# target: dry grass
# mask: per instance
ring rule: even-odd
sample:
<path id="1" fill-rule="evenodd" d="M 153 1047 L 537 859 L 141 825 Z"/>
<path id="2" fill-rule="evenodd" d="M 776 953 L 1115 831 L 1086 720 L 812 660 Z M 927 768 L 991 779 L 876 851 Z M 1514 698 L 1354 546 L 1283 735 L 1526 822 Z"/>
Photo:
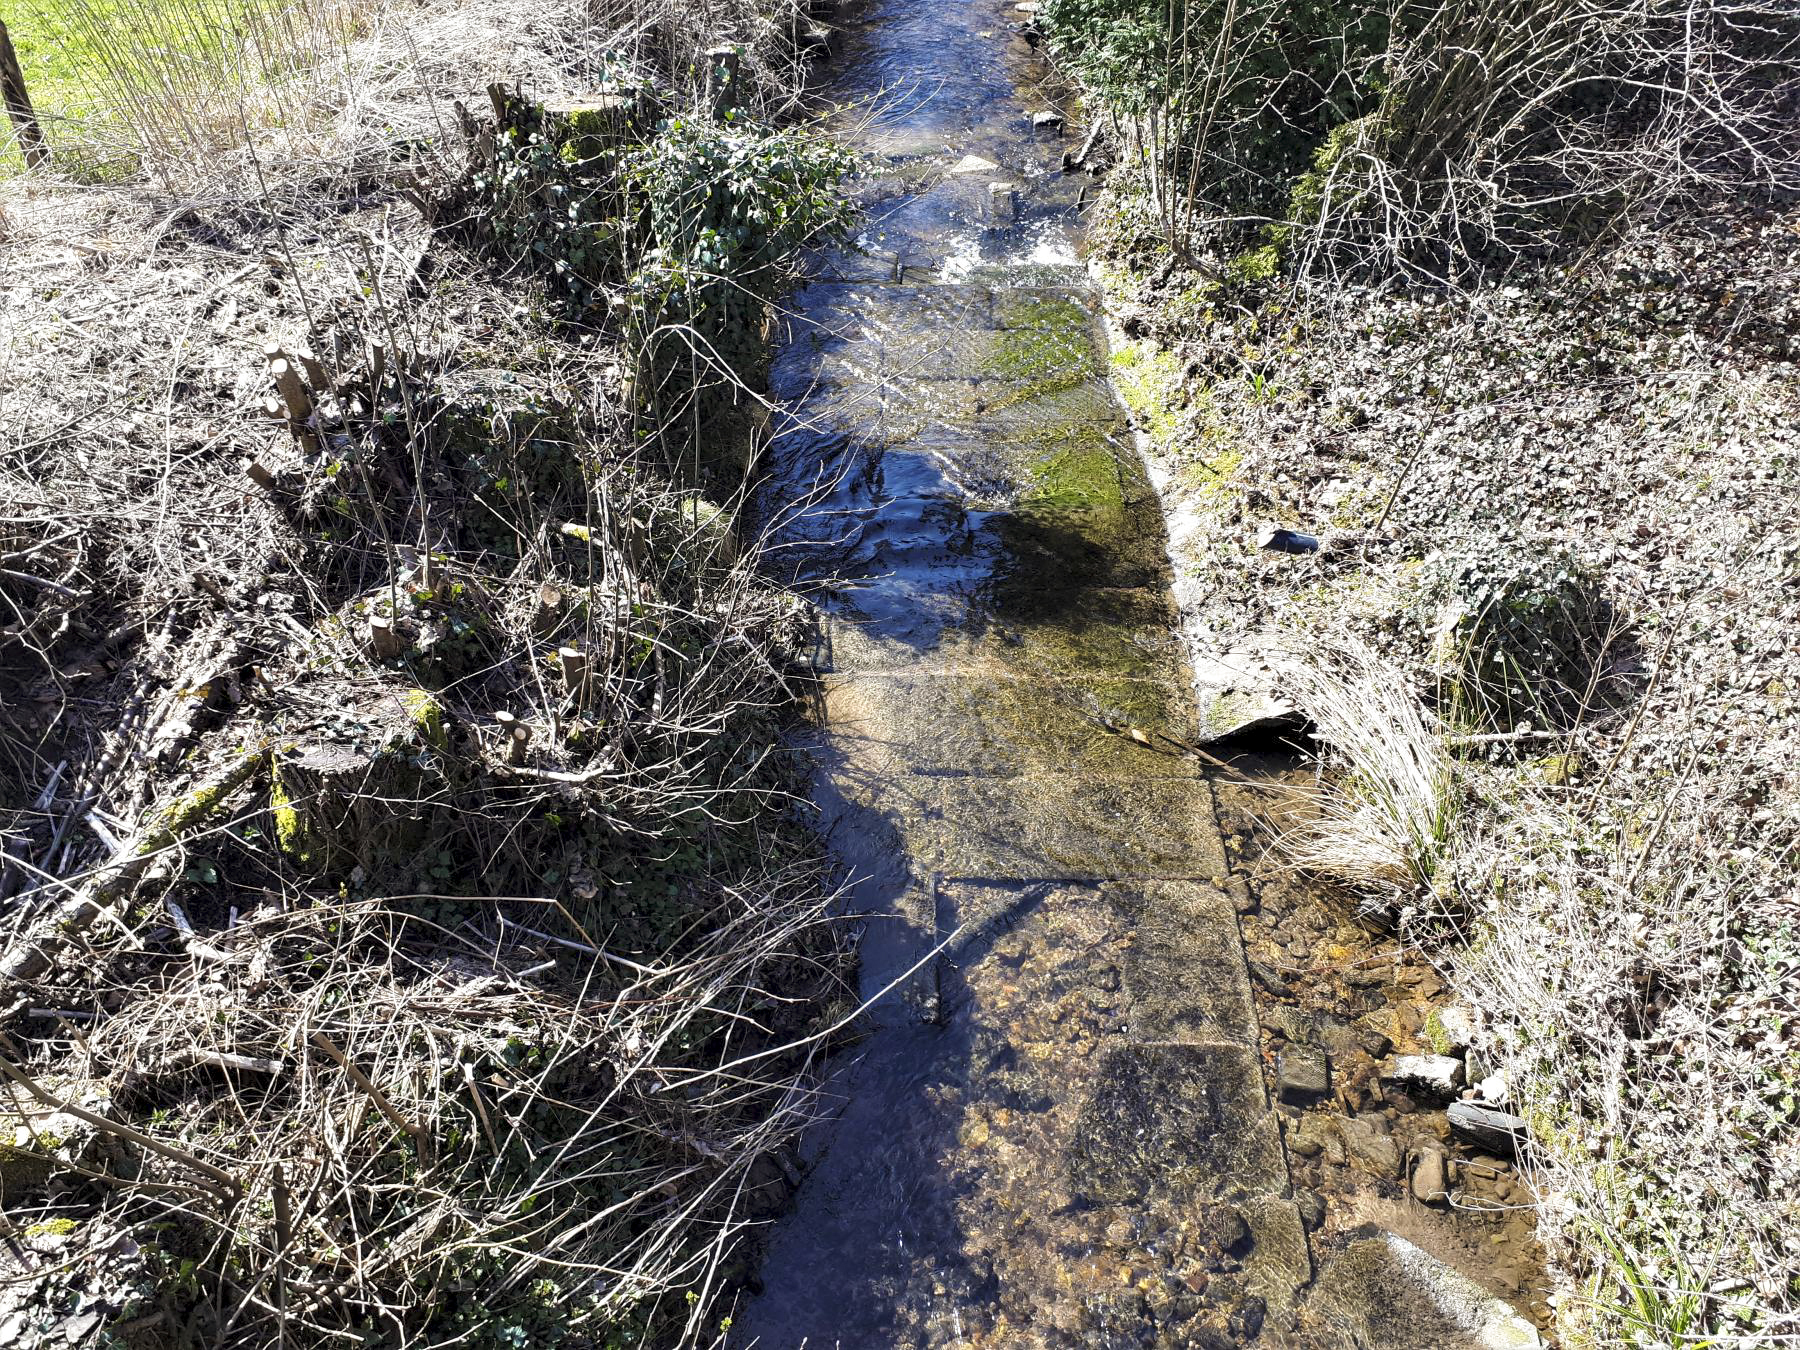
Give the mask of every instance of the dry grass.
<path id="1" fill-rule="evenodd" d="M 1283 848 L 1297 865 L 1355 887 L 1409 904 L 1433 892 L 1455 839 L 1458 790 L 1441 727 L 1412 690 L 1407 672 L 1363 643 L 1348 641 L 1314 652 L 1309 660 L 1283 669 L 1298 705 L 1306 714 L 1328 755 L 1316 797 L 1317 811 L 1303 828 L 1284 837 Z"/>
<path id="2" fill-rule="evenodd" d="M 385 1334 L 397 1344 L 495 1345 L 616 1336 L 708 1344 L 742 1280 L 753 1218 L 780 1201 L 785 1147 L 811 1108 L 811 1058 L 850 1015 L 828 889 L 794 805 L 797 766 L 773 747 L 797 688 L 787 670 L 802 608 L 767 586 L 731 528 L 743 478 L 682 479 L 683 436 L 643 437 L 626 333 L 566 320 L 543 277 L 447 246 L 406 202 L 461 167 L 452 100 L 484 110 L 486 78 L 528 70 L 537 92 L 590 96 L 611 81 L 653 81 L 674 107 L 695 95 L 693 52 L 725 35 L 747 40 L 753 111 L 773 112 L 792 92 L 778 16 L 621 5 L 562 11 L 443 3 L 343 9 L 284 47 L 280 29 L 311 11 L 266 9 L 208 53 L 235 73 L 166 70 L 156 28 L 112 35 L 118 102 L 56 133 L 63 164 L 134 163 L 145 178 L 104 185 L 22 178 L 6 182 L 0 313 L 0 750 L 0 924 L 8 1062 L 55 1099 L 97 1083 L 119 1148 L 0 1203 L 18 1231 L 48 1223 L 0 1283 L 0 1304 L 54 1344 L 84 1307 L 157 1338 L 246 1345 Z M 317 352 L 316 420 L 294 430 L 266 412 L 269 345 Z M 350 758 L 349 778 L 304 779 L 311 752 Z M 377 620 L 400 634 L 399 656 L 376 645 Z"/>
<path id="3" fill-rule="evenodd" d="M 1498 1050 L 1533 1125 L 1542 1232 L 1580 1282 L 1562 1299 L 1564 1327 L 1635 1344 L 1768 1344 L 1797 1330 L 1790 1286 L 1800 1158 L 1792 1130 L 1791 1036 L 1796 1017 L 1792 910 L 1777 898 L 1794 873 L 1794 821 L 1772 819 L 1748 829 L 1717 818 L 1722 807 L 1690 781 L 1647 801 L 1590 793 L 1578 799 L 1512 788 L 1481 811 L 1458 860 L 1459 890 L 1469 901 L 1483 940 L 1443 951 L 1454 980 L 1470 999 L 1497 1014 Z"/>

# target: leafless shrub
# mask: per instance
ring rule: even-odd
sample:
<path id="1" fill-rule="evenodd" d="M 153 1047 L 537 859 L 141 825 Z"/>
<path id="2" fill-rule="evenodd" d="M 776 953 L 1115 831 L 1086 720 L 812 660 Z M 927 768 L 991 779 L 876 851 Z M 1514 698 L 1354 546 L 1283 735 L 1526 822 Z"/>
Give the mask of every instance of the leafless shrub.
<path id="1" fill-rule="evenodd" d="M 1433 4 L 1328 4 L 1300 9 L 1253 0 L 1219 6 L 1145 6 L 1133 0 L 1051 0 L 1044 10 L 1053 35 L 1116 113 L 1128 161 L 1141 168 L 1163 239 L 1183 259 L 1261 239 L 1285 252 L 1301 278 L 1404 275 L 1439 282 L 1557 250 L 1684 199 L 1735 192 L 1778 194 L 1800 186 L 1800 142 L 1794 115 L 1800 92 L 1800 21 L 1787 6 L 1760 0 L 1561 0 L 1545 6 L 1454 0 Z"/>
<path id="2" fill-rule="evenodd" d="M 1800 181 L 1800 145 L 1791 116 L 1800 87 L 1800 24 L 1786 7 L 1729 0 L 1667 0 L 1624 7 L 1579 0 L 1527 7 L 1454 0 L 1395 26 L 1403 33 L 1383 62 L 1387 77 L 1380 100 L 1369 113 L 1335 131 L 1295 193 L 1297 240 L 1304 263 L 1382 271 L 1395 264 L 1436 277 L 1457 275 L 1472 265 L 1537 254 L 1659 210 L 1672 201 L 1717 193 L 1791 191 Z"/>
<path id="3" fill-rule="evenodd" d="M 517 70 L 572 100 L 644 78 L 677 108 L 699 93 L 701 45 L 739 38 L 756 109 L 792 96 L 793 54 L 774 19 L 747 5 L 709 14 L 627 5 L 569 12 L 448 4 L 359 8 L 344 42 L 308 34 L 317 58 L 264 57 L 295 10 L 251 13 L 208 104 L 158 80 L 157 30 L 113 36 L 122 92 L 108 115 L 58 128 L 59 148 L 135 160 L 163 190 L 11 181 L 0 347 L 0 802 L 4 1016 L 20 1072 L 55 1097 L 71 1074 L 105 1081 L 121 1125 L 150 1140 L 142 1169 L 33 1196 L 42 1214 L 75 1215 L 96 1245 L 2 1296 L 60 1316 L 52 1292 L 119 1265 L 117 1233 L 167 1235 L 136 1255 L 138 1312 L 222 1344 L 386 1334 L 399 1343 L 639 1334 L 710 1343 L 750 1230 L 786 1185 L 774 1161 L 812 1107 L 810 1059 L 850 1014 L 825 884 L 792 814 L 795 768 L 772 744 L 796 691 L 784 655 L 804 610 L 764 584 L 734 522 L 743 473 L 683 481 L 685 436 L 640 437 L 629 332 L 559 313 L 543 277 L 459 251 L 404 204 L 456 125 L 452 103 Z"/>

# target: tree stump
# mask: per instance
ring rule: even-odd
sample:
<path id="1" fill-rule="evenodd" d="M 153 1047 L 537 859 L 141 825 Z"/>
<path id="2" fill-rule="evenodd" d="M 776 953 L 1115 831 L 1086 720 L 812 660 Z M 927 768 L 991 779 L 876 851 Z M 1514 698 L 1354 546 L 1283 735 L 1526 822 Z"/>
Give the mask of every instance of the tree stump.
<path id="1" fill-rule="evenodd" d="M 277 844 L 290 861 L 311 872 L 347 872 L 360 867 L 368 878 L 389 875 L 411 866 L 414 855 L 434 833 L 440 808 L 433 801 L 443 776 L 437 755 L 447 744 L 441 706 L 421 690 L 396 699 L 393 715 L 380 708 L 364 725 L 314 739 L 274 756 L 271 796 Z"/>

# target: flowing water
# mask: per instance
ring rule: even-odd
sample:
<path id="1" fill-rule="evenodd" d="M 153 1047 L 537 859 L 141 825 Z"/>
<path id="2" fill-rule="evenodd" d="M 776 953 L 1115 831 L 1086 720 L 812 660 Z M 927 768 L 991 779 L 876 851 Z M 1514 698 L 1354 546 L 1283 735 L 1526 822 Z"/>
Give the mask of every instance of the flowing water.
<path id="1" fill-rule="evenodd" d="M 782 407 L 763 510 L 781 518 L 773 558 L 823 593 L 817 799 L 834 854 L 857 881 L 862 992 L 874 1001 L 870 1036 L 844 1055 L 828 1089 L 837 1112 L 814 1132 L 794 1210 L 773 1229 L 758 1294 L 741 1313 L 733 1342 L 771 1347 L 1212 1345 L 1242 1343 L 1288 1316 L 1312 1263 L 1257 1051 L 1257 1023 L 1208 780 L 1179 743 L 1193 734 L 1196 710 L 1175 624 L 1160 509 L 1110 384 L 1098 306 L 1077 256 L 1077 177 L 1059 170 L 1066 142 L 1030 120 L 1056 96 L 1001 0 L 872 0 L 852 11 L 827 94 L 876 114 L 845 118 L 843 134 L 868 157 L 858 246 L 823 259 L 794 301 L 772 376 Z"/>

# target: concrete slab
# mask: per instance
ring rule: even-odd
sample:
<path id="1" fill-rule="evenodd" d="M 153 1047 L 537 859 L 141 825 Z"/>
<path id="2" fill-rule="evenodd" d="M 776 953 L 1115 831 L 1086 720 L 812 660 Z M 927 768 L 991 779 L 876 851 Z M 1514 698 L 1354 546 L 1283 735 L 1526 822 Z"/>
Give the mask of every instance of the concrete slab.
<path id="1" fill-rule="evenodd" d="M 1258 1024 L 1234 906 L 1225 893 L 1203 882 L 1155 880 L 1109 886 L 1109 893 L 1132 913 L 1132 940 L 1126 976 L 1133 1002 L 1131 1037 L 1139 1044 L 1161 1045 L 1235 1043 L 1253 1049 L 1258 1043 Z"/>
<path id="2" fill-rule="evenodd" d="M 1118 878 L 1224 874 L 1223 847 L 1212 819 L 1212 795 L 1205 781 L 1167 778 L 1095 779 L 1037 774 L 1012 778 L 918 778 L 918 817 L 901 825 L 913 856 L 928 870 L 954 876 L 1041 878 Z"/>
<path id="3" fill-rule="evenodd" d="M 873 584 L 841 593 L 824 626 L 826 669 L 838 672 L 918 670 L 995 671 L 1050 679 L 1085 672 L 1104 673 L 1107 677 L 1181 684 L 1186 680 L 1186 664 L 1174 631 L 1176 614 L 1168 592 L 1148 587 L 1057 587 L 1055 577 L 1035 578 L 1022 571 L 976 581 L 965 591 L 885 588 Z"/>
<path id="4" fill-rule="evenodd" d="M 1092 675 L 1042 681 L 1008 675 L 897 672 L 824 676 L 818 712 L 832 745 L 847 765 L 868 773 L 1011 777 L 1041 771 L 1104 777 L 1198 777 L 1200 761 L 1181 753 L 1164 735 L 1185 740 L 1192 731 L 1191 702 L 1178 686 L 1143 680 L 1112 680 Z M 1154 741 L 1149 747 L 1107 726 L 1137 727 Z"/>
<path id="5" fill-rule="evenodd" d="M 1240 1201 L 1288 1191 L 1287 1168 L 1277 1126 L 1268 1108 L 1258 1058 L 1249 1047 L 1223 1045 L 1159 1046 L 1132 1045 L 1111 1052 L 1103 1068 L 1100 1083 L 1083 1113 L 1070 1152 L 1071 1173 L 1080 1195 L 1092 1204 L 1147 1205 L 1155 1192 L 1176 1192 L 1190 1199 Z"/>

